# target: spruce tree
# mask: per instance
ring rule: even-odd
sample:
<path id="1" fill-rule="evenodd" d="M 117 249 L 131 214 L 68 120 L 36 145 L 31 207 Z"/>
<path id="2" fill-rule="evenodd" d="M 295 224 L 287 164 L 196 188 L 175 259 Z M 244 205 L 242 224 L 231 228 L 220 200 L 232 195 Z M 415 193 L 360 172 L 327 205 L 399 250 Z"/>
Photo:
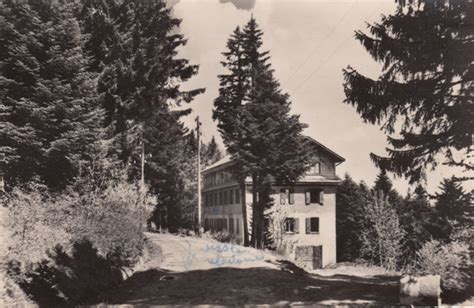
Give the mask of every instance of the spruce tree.
<path id="1" fill-rule="evenodd" d="M 223 156 L 222 152 L 217 143 L 214 136 L 213 136 L 209 142 L 208 144 L 203 144 L 202 147 L 202 151 L 201 155 L 203 164 L 204 166 L 208 166 L 213 164 L 221 159 Z"/>
<path id="2" fill-rule="evenodd" d="M 362 243 L 360 235 L 363 229 L 365 217 L 364 214 L 364 208 L 366 199 L 370 197 L 370 195 L 364 195 L 364 191 L 352 179 L 347 173 L 338 188 L 336 196 L 336 224 L 337 258 L 338 262 L 347 261 L 354 261 L 359 258 L 360 258 Z"/>
<path id="3" fill-rule="evenodd" d="M 421 248 L 423 244 L 431 238 L 430 226 L 433 215 L 433 211 L 429 203 L 428 195 L 425 189 L 420 185 L 418 185 L 410 198 L 407 198 L 396 207 L 397 213 L 399 217 L 401 227 L 402 227 L 406 234 L 403 247 L 405 261 L 408 262 L 416 257 L 416 251 Z"/>
<path id="4" fill-rule="evenodd" d="M 381 191 L 386 195 L 387 195 L 392 192 L 393 188 L 393 184 L 389 177 L 387 175 L 385 170 L 381 170 L 379 174 L 378 174 L 374 184 L 374 190 L 377 192 Z"/>
<path id="5" fill-rule="evenodd" d="M 436 202 L 433 223 L 433 230 L 432 234 L 435 239 L 444 241 L 448 241 L 453 233 L 458 230 L 472 228 L 473 223 L 472 196 L 472 192 L 465 192 L 461 185 L 452 178 L 448 179 L 444 179 L 440 187 L 440 192 L 435 195 Z"/>
<path id="6" fill-rule="evenodd" d="M 81 16 L 85 30 L 90 36 L 88 47 L 96 65 L 90 69 L 103 67 L 101 71 L 98 86 L 101 102 L 106 112 L 106 128 L 115 142 L 115 154 L 127 164 L 130 177 L 135 178 L 140 176 L 141 145 L 144 144 L 146 155 L 145 178 L 158 196 L 159 204 L 154 214 L 155 223 L 163 227 L 176 228 L 180 224 L 184 199 L 183 194 L 186 180 L 182 178 L 182 170 L 187 169 L 185 138 L 187 131 L 180 119 L 191 111 L 183 105 L 192 101 L 196 95 L 202 93 L 204 89 L 183 90 L 180 85 L 197 74 L 198 66 L 189 64 L 189 60 L 177 57 L 179 48 L 187 43 L 184 36 L 177 32 L 181 21 L 174 17 L 164 1 L 138 1 L 91 0 L 84 3 Z M 104 25 L 103 29 L 95 25 Z"/>
<path id="7" fill-rule="evenodd" d="M 261 51 L 263 33 L 259 29 L 253 16 L 242 30 L 237 27 L 228 41 L 227 45 L 228 51 L 223 53 L 226 59 L 222 63 L 228 70 L 228 74 L 219 75 L 220 83 L 219 95 L 216 99 L 213 116 L 218 122 L 218 128 L 223 138 L 226 147 L 234 162 L 234 173 L 242 186 L 246 177 L 252 177 L 252 237 L 251 242 L 254 247 L 262 248 L 264 244 L 265 226 L 264 210 L 271 204 L 270 196 L 272 184 L 287 184 L 293 182 L 304 173 L 309 164 L 310 156 L 307 146 L 307 141 L 301 134 L 305 125 L 299 122 L 299 116 L 290 114 L 290 102 L 287 94 L 282 93 L 279 83 L 275 79 L 269 61 L 268 51 Z M 244 229 L 244 242 L 248 239 Z"/>
<path id="8" fill-rule="evenodd" d="M 344 70 L 344 88 L 346 96 L 345 103 L 353 105 L 364 121 L 373 124 L 381 124 L 389 142 L 388 157 L 381 157 L 371 153 L 371 157 L 377 166 L 400 176 L 405 175 L 413 183 L 424 177 L 427 169 L 434 168 L 438 165 L 438 154 L 446 158 L 445 162 L 452 166 L 460 166 L 467 171 L 473 171 L 474 167 L 469 158 L 472 152 L 472 137 L 474 133 L 473 74 L 474 50 L 474 33 L 472 25 L 474 18 L 474 2 L 453 0 L 415 1 L 402 1 L 395 14 L 384 16 L 380 22 L 368 25 L 370 34 L 359 31 L 355 32 L 355 37 L 375 60 L 383 65 L 383 72 L 376 80 L 363 75 L 351 67 Z M 461 154 L 458 159 L 452 154 L 458 150 Z M 459 179 L 473 179 L 469 174 Z"/>
<path id="9" fill-rule="evenodd" d="M 41 1 L 4 1 L 0 8 L 0 89 L 1 108 L 0 113 L 0 151 L 6 152 L 7 162 L 6 178 L 8 183 L 13 184 L 29 181 L 34 177 L 38 177 L 52 188 L 61 189 L 77 175 L 82 165 L 86 164 L 88 160 L 87 152 L 91 145 L 99 139 L 102 117 L 100 108 L 97 103 L 96 86 L 96 74 L 87 71 L 89 60 L 84 51 L 85 36 L 81 32 L 79 24 L 73 15 L 74 5 L 56 5 Z"/>

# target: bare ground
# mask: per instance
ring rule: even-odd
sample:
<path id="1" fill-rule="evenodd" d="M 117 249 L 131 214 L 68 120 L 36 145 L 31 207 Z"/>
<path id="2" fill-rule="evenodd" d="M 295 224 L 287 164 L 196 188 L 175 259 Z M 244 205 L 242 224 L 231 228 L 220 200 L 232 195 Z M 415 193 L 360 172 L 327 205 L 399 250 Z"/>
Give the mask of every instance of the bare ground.
<path id="1" fill-rule="evenodd" d="M 220 265 L 209 261 L 216 255 L 227 257 L 231 249 L 218 253 L 214 250 L 225 250 L 225 246 L 207 239 L 183 238 L 179 236 L 148 234 L 151 243 L 160 247 L 155 249 L 155 253 L 160 253 L 162 259 L 154 264 L 151 252 L 149 262 L 145 262 L 143 271 L 137 272 L 119 288 L 104 295 L 104 302 L 110 304 L 126 304 L 135 306 L 164 305 L 256 305 L 260 304 L 279 305 L 297 304 L 306 305 L 345 305 L 369 304 L 376 305 L 398 305 L 398 276 L 378 275 L 380 276 L 362 277 L 336 274 L 329 276 L 306 273 L 290 263 L 276 260 L 275 256 L 266 254 L 253 261 Z M 239 246 L 239 255 L 244 260 L 252 260 L 251 257 L 260 256 L 261 252 Z M 152 265 L 146 270 L 146 264 Z"/>

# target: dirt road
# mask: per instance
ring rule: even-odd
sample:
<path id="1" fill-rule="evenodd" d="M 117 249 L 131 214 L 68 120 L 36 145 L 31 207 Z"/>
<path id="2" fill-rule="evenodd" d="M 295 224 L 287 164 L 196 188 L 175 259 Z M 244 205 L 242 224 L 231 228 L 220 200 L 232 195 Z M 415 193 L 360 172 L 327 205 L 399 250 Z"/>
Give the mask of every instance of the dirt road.
<path id="1" fill-rule="evenodd" d="M 160 234 L 148 233 L 147 236 L 151 243 L 160 247 L 163 259 L 158 268 L 168 271 L 179 272 L 194 270 L 205 270 L 222 267 L 241 268 L 251 268 L 260 267 L 277 269 L 276 258 L 272 255 L 263 253 L 258 250 L 231 244 L 223 243 L 208 239 L 204 239 L 193 237 L 184 237 L 168 234 Z"/>
<path id="2" fill-rule="evenodd" d="M 253 249 L 219 243 L 210 240 L 162 234 L 148 234 L 149 245 L 160 248 L 151 253 L 160 254 L 160 262 L 131 276 L 121 287 L 106 294 L 104 302 L 111 304 L 125 304 L 143 307 L 151 305 L 222 305 L 267 304 L 273 306 L 293 304 L 306 305 L 322 304 L 327 305 L 348 305 L 361 304 L 384 305 L 398 305 L 398 277 L 381 276 L 361 277 L 342 275 L 333 275 L 328 277 L 296 271 L 290 272 L 286 266 L 277 262 L 275 257 Z"/>

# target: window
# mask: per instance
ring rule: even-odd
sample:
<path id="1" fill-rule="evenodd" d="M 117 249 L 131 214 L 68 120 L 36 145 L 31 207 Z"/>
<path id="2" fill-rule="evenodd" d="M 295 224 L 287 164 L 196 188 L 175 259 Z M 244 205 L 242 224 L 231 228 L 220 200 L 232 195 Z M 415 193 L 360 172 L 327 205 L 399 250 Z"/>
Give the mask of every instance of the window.
<path id="1" fill-rule="evenodd" d="M 216 192 L 213 193 L 214 199 L 214 204 L 212 205 L 217 206 L 219 205 L 218 202 L 218 193 Z"/>
<path id="2" fill-rule="evenodd" d="M 235 224 L 236 228 L 236 234 L 239 234 L 240 230 L 239 218 L 236 218 L 236 226 Z"/>
<path id="3" fill-rule="evenodd" d="M 232 233 L 234 232 L 234 220 L 231 216 L 229 219 L 229 232 Z"/>
<path id="4" fill-rule="evenodd" d="M 306 234 L 320 233 L 319 232 L 319 218 L 317 217 L 312 217 L 310 218 L 306 218 Z"/>
<path id="5" fill-rule="evenodd" d="M 229 190 L 229 204 L 234 204 L 234 190 Z"/>
<path id="6" fill-rule="evenodd" d="M 284 223 L 284 232 L 287 233 L 299 233 L 299 219 L 297 218 L 287 218 Z"/>
<path id="7" fill-rule="evenodd" d="M 281 188 L 280 191 L 280 204 L 282 205 L 286 204 L 287 200 L 288 192 L 288 190 L 284 188 Z"/>
<path id="8" fill-rule="evenodd" d="M 280 190 L 280 204 L 284 205 L 285 204 L 294 204 L 294 189 L 283 188 L 281 189 Z"/>
<path id="9" fill-rule="evenodd" d="M 240 204 L 240 191 L 237 187 L 237 189 L 235 189 L 235 202 L 236 204 Z"/>
<path id="10" fill-rule="evenodd" d="M 309 171 L 309 174 L 313 175 L 317 175 L 321 173 L 321 167 L 320 162 L 315 162 L 317 163 L 314 163 L 311 167 Z"/>
<path id="11" fill-rule="evenodd" d="M 310 190 L 307 190 L 305 194 L 305 201 L 306 205 L 313 204 L 317 203 L 322 205 L 323 203 L 324 195 L 324 191 L 321 189 L 314 189 Z"/>
<path id="12" fill-rule="evenodd" d="M 206 193 L 204 195 L 204 207 L 208 207 L 209 205 L 209 195 L 210 194 Z"/>
<path id="13" fill-rule="evenodd" d="M 223 205 L 224 200 L 223 193 L 222 191 L 219 191 L 219 201 L 218 205 Z"/>
<path id="14" fill-rule="evenodd" d="M 228 201 L 229 198 L 228 197 L 229 193 L 226 189 L 223 193 L 224 197 L 224 203 L 222 204 L 226 205 L 229 204 Z"/>

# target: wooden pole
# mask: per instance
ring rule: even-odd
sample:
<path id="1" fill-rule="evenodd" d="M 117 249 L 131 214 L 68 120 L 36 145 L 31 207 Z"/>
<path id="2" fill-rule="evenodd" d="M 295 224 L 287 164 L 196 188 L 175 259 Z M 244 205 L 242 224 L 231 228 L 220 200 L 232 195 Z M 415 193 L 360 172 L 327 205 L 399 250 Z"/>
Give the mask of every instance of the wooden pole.
<path id="1" fill-rule="evenodd" d="M 198 203 L 198 234 L 201 235 L 202 231 L 202 223 L 201 194 L 201 169 L 200 154 L 201 150 L 200 131 L 200 126 L 201 124 L 199 120 L 199 116 L 196 117 L 197 133 L 197 144 L 198 142 L 197 151 L 197 191 L 198 197 L 197 195 Z"/>
<path id="2" fill-rule="evenodd" d="M 5 188 L 4 177 L 4 168 L 6 163 L 5 154 L 6 153 L 0 152 L 0 192 L 4 193 L 5 191 L 4 186 Z"/>

